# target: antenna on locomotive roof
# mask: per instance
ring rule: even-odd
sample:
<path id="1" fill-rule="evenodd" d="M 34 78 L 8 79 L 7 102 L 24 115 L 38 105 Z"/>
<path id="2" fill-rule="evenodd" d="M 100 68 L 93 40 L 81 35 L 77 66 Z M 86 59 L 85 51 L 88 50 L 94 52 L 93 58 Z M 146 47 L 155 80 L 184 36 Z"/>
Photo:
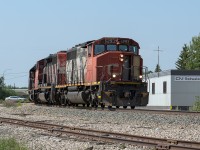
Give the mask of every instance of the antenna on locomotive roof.
<path id="1" fill-rule="evenodd" d="M 159 78 L 160 67 L 159 62 L 159 52 L 163 51 L 164 50 L 160 50 L 159 47 L 159 45 L 157 50 L 153 50 L 158 52 L 158 64 L 157 65 L 159 66 L 156 66 L 157 71 L 158 75 Z M 158 68 L 157 69 L 157 67 L 158 67 Z"/>

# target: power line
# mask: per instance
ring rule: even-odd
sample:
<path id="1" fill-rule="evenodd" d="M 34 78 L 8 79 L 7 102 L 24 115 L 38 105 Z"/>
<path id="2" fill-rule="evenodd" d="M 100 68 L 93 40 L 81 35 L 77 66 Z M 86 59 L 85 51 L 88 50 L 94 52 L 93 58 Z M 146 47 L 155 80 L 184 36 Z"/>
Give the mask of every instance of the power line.
<path id="1" fill-rule="evenodd" d="M 13 72 L 9 73 L 5 73 L 1 74 L 0 75 L 8 75 L 21 74 L 28 74 L 28 72 L 16 72 L 12 73 Z"/>
<path id="2" fill-rule="evenodd" d="M 9 75 L 14 74 L 25 74 L 26 73 L 27 74 L 29 72 L 20 72 L 16 73 L 8 73 Z"/>
<path id="3" fill-rule="evenodd" d="M 5 80 L 9 80 L 19 78 L 24 77 L 29 75 L 22 75 L 24 76 L 20 76 L 7 79 Z"/>
<path id="4" fill-rule="evenodd" d="M 159 52 L 163 51 L 164 50 L 160 50 L 159 47 L 159 45 L 157 50 L 153 50 L 158 52 L 158 67 L 160 67 L 159 62 Z M 158 68 L 158 78 L 159 76 L 159 72 L 160 70 Z"/>

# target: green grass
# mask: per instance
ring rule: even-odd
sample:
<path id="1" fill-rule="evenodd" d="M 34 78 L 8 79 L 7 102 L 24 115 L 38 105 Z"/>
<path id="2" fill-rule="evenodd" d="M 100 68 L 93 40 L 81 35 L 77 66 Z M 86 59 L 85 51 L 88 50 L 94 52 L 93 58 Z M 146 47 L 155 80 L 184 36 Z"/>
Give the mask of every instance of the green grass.
<path id="1" fill-rule="evenodd" d="M 28 148 L 27 148 L 23 145 L 19 143 L 13 138 L 7 138 L 9 139 L 3 138 L 5 139 L 0 139 L 0 150 L 28 150 Z"/>

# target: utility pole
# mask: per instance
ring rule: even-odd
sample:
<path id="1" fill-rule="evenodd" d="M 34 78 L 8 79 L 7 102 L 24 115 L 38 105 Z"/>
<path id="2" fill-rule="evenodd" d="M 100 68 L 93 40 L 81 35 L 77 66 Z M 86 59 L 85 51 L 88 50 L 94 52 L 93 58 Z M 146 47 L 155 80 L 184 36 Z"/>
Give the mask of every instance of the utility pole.
<path id="1" fill-rule="evenodd" d="M 159 49 L 159 45 L 157 50 L 153 50 L 158 52 L 158 67 L 160 67 L 159 62 L 159 52 L 161 51 L 163 51 Z M 158 78 L 159 76 L 159 72 L 160 70 L 158 68 Z"/>

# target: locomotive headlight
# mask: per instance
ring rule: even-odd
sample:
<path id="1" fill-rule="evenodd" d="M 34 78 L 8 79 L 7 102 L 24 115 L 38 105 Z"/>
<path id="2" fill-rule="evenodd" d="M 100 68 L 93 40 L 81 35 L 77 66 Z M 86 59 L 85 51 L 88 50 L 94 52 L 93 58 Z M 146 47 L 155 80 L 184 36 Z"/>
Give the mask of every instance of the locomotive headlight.
<path id="1" fill-rule="evenodd" d="M 116 74 L 113 74 L 112 77 L 115 78 L 116 78 Z"/>
<path id="2" fill-rule="evenodd" d="M 124 59 L 123 58 L 119 58 L 120 61 L 124 61 Z"/>
<path id="3" fill-rule="evenodd" d="M 124 60 L 124 55 L 122 54 L 119 55 L 119 59 L 122 63 Z"/>
<path id="4" fill-rule="evenodd" d="M 142 75 L 140 75 L 139 78 L 142 79 Z"/>

